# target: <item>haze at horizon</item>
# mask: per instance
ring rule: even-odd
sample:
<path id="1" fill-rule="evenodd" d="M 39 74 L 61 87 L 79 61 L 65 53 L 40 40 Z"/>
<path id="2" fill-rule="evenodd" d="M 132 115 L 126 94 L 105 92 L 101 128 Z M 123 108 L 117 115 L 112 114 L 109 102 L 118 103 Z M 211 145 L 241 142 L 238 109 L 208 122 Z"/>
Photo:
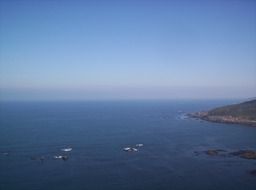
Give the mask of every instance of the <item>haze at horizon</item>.
<path id="1" fill-rule="evenodd" d="M 146 99 L 205 98 L 247 98 L 256 96 L 256 2 L 248 0 L 242 1 L 237 0 L 211 1 L 149 1 L 143 0 L 131 1 L 32 1 L 0 0 L 0 94 L 0 100 L 56 100 L 70 99 L 74 100 L 91 99 Z"/>

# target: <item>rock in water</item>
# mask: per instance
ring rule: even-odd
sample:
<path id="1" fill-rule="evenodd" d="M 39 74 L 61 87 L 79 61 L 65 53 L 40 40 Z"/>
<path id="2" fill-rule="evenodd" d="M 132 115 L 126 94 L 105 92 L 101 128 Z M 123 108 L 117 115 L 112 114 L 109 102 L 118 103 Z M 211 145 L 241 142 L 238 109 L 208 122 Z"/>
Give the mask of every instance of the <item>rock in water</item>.
<path id="1" fill-rule="evenodd" d="M 256 168 L 255 170 L 251 170 L 250 173 L 251 175 L 256 176 Z"/>
<path id="2" fill-rule="evenodd" d="M 245 159 L 256 159 L 256 151 L 248 150 L 241 150 L 234 152 L 230 153 L 231 155 L 238 156 Z"/>
<path id="3" fill-rule="evenodd" d="M 212 156 L 216 156 L 220 154 L 222 152 L 227 152 L 225 150 L 219 149 L 212 149 L 205 151 L 206 154 Z M 222 155 L 223 155 L 223 154 L 222 153 Z"/>

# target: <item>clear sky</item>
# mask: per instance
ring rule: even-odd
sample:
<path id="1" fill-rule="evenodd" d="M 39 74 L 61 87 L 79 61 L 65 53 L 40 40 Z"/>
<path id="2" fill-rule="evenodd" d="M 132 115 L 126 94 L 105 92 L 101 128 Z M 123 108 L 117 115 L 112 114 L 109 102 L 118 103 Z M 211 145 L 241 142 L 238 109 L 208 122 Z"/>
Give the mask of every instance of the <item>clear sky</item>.
<path id="1" fill-rule="evenodd" d="M 256 0 L 207 0 L 203 1 L 181 0 L 115 0 L 89 1 L 65 0 L 0 0 L 0 100 L 56 100 L 70 99 L 74 100 L 89 99 L 138 99 L 213 98 L 247 98 L 256 96 Z"/>

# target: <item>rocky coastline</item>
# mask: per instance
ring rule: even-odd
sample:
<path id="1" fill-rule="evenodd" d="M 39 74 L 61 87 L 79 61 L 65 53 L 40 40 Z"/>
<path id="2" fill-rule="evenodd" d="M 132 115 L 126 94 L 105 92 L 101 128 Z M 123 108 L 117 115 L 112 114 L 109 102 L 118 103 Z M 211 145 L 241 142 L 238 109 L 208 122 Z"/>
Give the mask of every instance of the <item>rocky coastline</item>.
<path id="1" fill-rule="evenodd" d="M 203 112 L 198 112 L 186 114 L 190 117 L 200 119 L 211 122 L 221 123 L 236 124 L 240 124 L 249 126 L 256 127 L 256 120 L 252 120 L 241 117 L 236 117 L 229 115 L 210 115 L 209 112 L 205 111 L 201 111 Z"/>

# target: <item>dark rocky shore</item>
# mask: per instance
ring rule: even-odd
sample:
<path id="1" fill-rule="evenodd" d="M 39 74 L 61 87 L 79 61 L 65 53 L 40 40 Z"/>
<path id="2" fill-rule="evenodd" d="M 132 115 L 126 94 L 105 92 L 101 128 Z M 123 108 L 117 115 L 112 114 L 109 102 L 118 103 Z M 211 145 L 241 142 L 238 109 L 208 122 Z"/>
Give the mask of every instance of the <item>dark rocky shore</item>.
<path id="1" fill-rule="evenodd" d="M 256 160 L 256 151 L 252 150 L 238 150 L 229 152 L 229 151 L 221 149 L 211 149 L 201 152 L 204 153 L 210 156 L 222 156 L 226 157 L 235 156 L 245 159 L 251 159 Z M 196 153 L 198 153 L 197 151 Z"/>
<path id="2" fill-rule="evenodd" d="M 198 112 L 194 113 L 188 114 L 188 116 L 195 118 L 201 119 L 207 121 L 221 123 L 238 124 L 240 124 L 252 126 L 256 127 L 256 121 L 254 120 L 247 119 L 239 117 L 234 117 L 229 115 L 219 116 L 215 116 L 209 115 L 209 112 Z"/>
<path id="3" fill-rule="evenodd" d="M 222 149 L 207 149 L 209 150 L 199 151 L 194 151 L 195 155 L 198 156 L 203 154 L 204 155 L 210 156 L 213 157 L 220 157 L 224 158 L 237 157 L 242 159 L 255 160 L 256 160 L 256 151 L 254 150 L 240 150 L 230 151 Z M 256 169 L 254 168 L 250 168 L 252 169 L 248 171 L 249 174 L 253 176 L 256 176 Z"/>
<path id="4" fill-rule="evenodd" d="M 240 124 L 252 126 L 256 127 L 256 100 L 252 100 L 243 103 L 225 106 L 223 107 L 216 108 L 212 110 L 208 111 L 204 111 L 187 114 L 189 117 L 196 118 L 212 122 L 225 123 L 236 124 Z"/>

